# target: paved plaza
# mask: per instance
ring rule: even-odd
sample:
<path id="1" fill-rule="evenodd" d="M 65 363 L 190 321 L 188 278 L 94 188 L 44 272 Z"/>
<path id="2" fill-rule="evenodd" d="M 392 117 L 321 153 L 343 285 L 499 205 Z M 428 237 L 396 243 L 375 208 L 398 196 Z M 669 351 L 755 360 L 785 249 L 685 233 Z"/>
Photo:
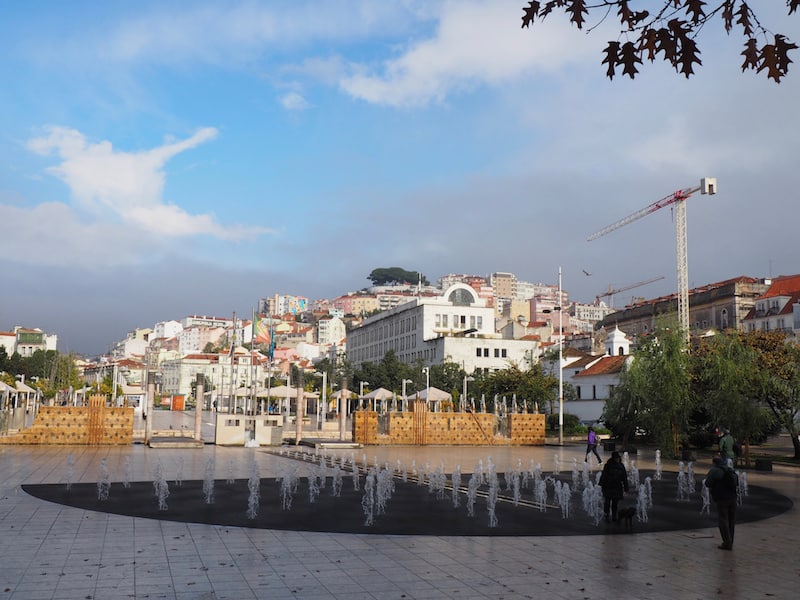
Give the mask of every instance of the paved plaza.
<path id="1" fill-rule="evenodd" d="M 151 598 L 187 599 L 344 599 L 348 600 L 448 598 L 471 599 L 549 598 L 554 599 L 795 598 L 800 581 L 796 552 L 800 528 L 795 507 L 775 517 L 737 526 L 734 552 L 718 551 L 719 537 L 712 514 L 708 528 L 624 535 L 532 536 L 433 536 L 326 533 L 270 530 L 166 521 L 116 515 L 69 507 L 40 500 L 23 492 L 22 484 L 63 484 L 68 476 L 68 454 L 75 459 L 71 482 L 96 483 L 101 461 L 105 457 L 114 487 L 121 481 L 125 462 L 132 466 L 132 480 L 150 481 L 157 463 L 169 474 L 181 468 L 185 479 L 202 479 L 209 458 L 215 458 L 217 479 L 224 479 L 232 467 L 237 478 L 248 478 L 255 459 L 262 478 L 276 477 L 291 459 L 277 454 L 275 448 L 229 448 L 207 445 L 201 449 L 153 449 L 137 444 L 127 447 L 0 447 L 0 600 Z M 448 473 L 459 465 L 465 474 L 490 457 L 501 472 L 533 460 L 552 471 L 556 454 L 565 469 L 576 458 L 583 462 L 584 445 L 513 448 L 369 447 L 354 452 L 366 454 L 370 463 L 443 465 Z M 796 501 L 800 496 L 797 473 L 794 468 L 776 466 L 773 472 L 748 471 L 748 484 L 768 487 Z M 643 452 L 636 459 L 641 473 L 654 470 L 654 455 Z M 673 477 L 678 463 L 664 461 L 664 478 Z M 694 465 L 700 478 L 710 465 L 702 460 Z M 391 519 L 391 499 L 383 518 Z M 334 455 L 351 451 L 324 450 Z"/>

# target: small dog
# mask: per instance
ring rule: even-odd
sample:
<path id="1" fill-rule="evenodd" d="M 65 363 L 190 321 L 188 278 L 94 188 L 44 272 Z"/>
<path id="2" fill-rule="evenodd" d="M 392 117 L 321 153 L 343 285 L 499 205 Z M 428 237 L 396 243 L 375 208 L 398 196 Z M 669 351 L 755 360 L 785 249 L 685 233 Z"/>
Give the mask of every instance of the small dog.
<path id="1" fill-rule="evenodd" d="M 618 522 L 624 522 L 626 529 L 632 530 L 633 524 L 633 519 L 636 514 L 636 507 L 627 507 L 618 510 Z"/>

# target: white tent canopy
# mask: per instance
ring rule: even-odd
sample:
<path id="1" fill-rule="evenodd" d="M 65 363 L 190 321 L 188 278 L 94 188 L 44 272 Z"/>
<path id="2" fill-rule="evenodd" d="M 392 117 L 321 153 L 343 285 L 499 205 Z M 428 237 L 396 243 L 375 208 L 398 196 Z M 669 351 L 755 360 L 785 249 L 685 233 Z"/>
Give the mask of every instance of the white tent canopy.
<path id="1" fill-rule="evenodd" d="M 429 388 L 424 388 L 414 395 L 414 398 L 418 397 L 419 399 L 434 402 L 439 402 L 451 399 L 451 394 L 435 387 L 431 387 Z"/>
<path id="2" fill-rule="evenodd" d="M 390 399 L 394 396 L 393 392 L 382 387 L 381 387 L 368 393 L 363 396 L 366 399 L 370 399 L 381 400 Z"/>

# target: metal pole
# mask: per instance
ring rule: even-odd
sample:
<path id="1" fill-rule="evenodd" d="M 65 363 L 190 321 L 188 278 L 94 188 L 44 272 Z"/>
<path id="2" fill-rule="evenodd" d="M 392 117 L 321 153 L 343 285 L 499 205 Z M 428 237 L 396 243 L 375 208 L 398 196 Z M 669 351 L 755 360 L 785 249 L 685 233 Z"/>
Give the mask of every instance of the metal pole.
<path id="1" fill-rule="evenodd" d="M 343 377 L 340 388 L 340 395 L 338 404 L 339 412 L 339 433 L 340 441 L 345 441 L 346 429 L 346 410 L 342 403 L 348 401 L 346 400 L 347 388 L 347 379 Z"/>
<path id="2" fill-rule="evenodd" d="M 559 327 L 559 445 L 563 445 L 563 426 L 564 422 L 563 403 L 563 345 L 564 341 L 563 328 L 563 317 L 562 282 L 562 270 L 559 265 L 558 276 Z"/>
<path id="3" fill-rule="evenodd" d="M 196 392 L 195 415 L 195 424 L 194 439 L 202 441 L 202 409 L 205 390 L 204 389 L 204 375 L 202 372 L 198 372 L 196 376 Z"/>
<path id="4" fill-rule="evenodd" d="M 297 382 L 296 395 L 297 393 L 296 406 L 296 436 L 295 445 L 299 445 L 302 439 L 302 435 L 304 408 L 304 402 L 305 400 L 304 395 L 302 371 L 301 370 Z"/>

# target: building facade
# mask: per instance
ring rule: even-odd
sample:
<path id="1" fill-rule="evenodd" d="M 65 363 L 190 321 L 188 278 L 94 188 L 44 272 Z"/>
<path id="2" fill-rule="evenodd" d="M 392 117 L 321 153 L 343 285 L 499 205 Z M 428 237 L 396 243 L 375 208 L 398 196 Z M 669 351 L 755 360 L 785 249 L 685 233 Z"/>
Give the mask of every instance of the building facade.
<path id="1" fill-rule="evenodd" d="M 755 305 L 756 299 L 764 294 L 770 286 L 767 280 L 741 276 L 735 278 L 695 288 L 689 291 L 689 305 L 690 329 L 693 334 L 701 334 L 710 329 L 722 330 L 727 329 L 743 329 L 743 321 Z M 638 303 L 612 313 L 605 318 L 597 327 L 609 327 L 617 326 L 630 337 L 650 335 L 667 315 L 677 313 L 677 297 L 672 295 Z"/>
<path id="2" fill-rule="evenodd" d="M 347 335 L 347 355 L 356 367 L 367 362 L 379 362 L 390 349 L 395 353 L 399 360 L 409 364 L 420 361 L 427 365 L 438 364 L 448 361 L 458 363 L 469 373 L 479 370 L 488 372 L 508 367 L 512 363 L 518 364 L 535 359 L 538 349 L 538 341 L 505 339 L 494 330 L 494 311 L 469 285 L 458 283 L 449 287 L 440 297 L 421 297 L 366 319 L 361 325 Z"/>
<path id="3" fill-rule="evenodd" d="M 796 336 L 800 333 L 800 275 L 778 277 L 769 281 L 769 286 L 765 293 L 756 299 L 753 307 L 743 320 L 744 331 L 781 331 Z"/>

